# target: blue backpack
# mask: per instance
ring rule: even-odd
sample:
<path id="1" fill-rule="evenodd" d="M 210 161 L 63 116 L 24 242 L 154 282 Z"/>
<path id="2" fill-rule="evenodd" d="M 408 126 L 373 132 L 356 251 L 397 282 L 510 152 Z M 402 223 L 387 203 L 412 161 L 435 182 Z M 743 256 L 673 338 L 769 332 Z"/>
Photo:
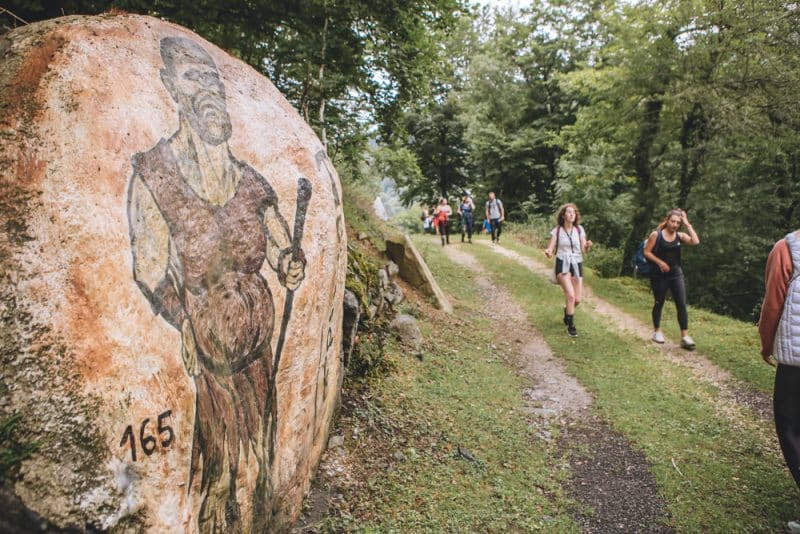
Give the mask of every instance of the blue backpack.
<path id="1" fill-rule="evenodd" d="M 640 243 L 631 261 L 633 267 L 634 277 L 639 276 L 650 277 L 659 272 L 658 266 L 654 263 L 650 261 L 645 257 L 644 252 L 648 239 L 646 239 Z M 656 242 L 653 248 L 654 253 L 657 249 L 662 237 L 660 229 L 657 234 Z"/>

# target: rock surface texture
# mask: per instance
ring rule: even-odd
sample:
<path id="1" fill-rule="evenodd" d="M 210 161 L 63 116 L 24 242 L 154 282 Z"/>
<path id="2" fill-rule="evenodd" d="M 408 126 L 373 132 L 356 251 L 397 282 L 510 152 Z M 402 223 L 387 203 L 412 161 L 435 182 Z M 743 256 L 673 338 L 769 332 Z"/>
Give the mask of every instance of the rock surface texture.
<path id="1" fill-rule="evenodd" d="M 19 439 L 39 446 L 2 480 L 0 513 L 61 529 L 167 532 L 260 532 L 285 530 L 296 517 L 325 443 L 342 379 L 342 321 L 347 248 L 338 178 L 315 134 L 268 80 L 241 62 L 183 28 L 146 16 L 109 15 L 98 17 L 71 17 L 25 26 L 0 38 L 0 421 L 20 413 Z M 12 528 L 0 518 L 0 532 Z"/>

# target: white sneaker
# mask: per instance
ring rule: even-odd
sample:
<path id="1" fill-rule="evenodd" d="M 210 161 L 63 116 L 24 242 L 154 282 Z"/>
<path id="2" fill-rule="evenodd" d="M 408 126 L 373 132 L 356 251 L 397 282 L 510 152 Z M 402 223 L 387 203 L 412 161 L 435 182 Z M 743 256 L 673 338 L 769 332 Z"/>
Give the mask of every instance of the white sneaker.
<path id="1" fill-rule="evenodd" d="M 665 340 L 663 333 L 660 331 L 656 331 L 653 333 L 652 340 L 656 343 L 662 344 L 666 341 Z"/>
<path id="2" fill-rule="evenodd" d="M 694 350 L 696 345 L 692 338 L 688 335 L 682 337 L 681 342 L 681 347 L 687 350 Z"/>

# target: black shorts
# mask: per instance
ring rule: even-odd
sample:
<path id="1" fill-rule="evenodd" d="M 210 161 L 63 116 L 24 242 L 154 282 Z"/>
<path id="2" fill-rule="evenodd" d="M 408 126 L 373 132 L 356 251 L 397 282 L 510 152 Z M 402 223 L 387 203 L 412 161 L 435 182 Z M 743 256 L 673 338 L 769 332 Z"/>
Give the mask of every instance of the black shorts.
<path id="1" fill-rule="evenodd" d="M 570 265 L 569 273 L 574 277 L 583 278 L 582 267 L 582 263 L 577 263 L 577 275 L 575 269 L 575 265 Z M 555 272 L 556 276 L 562 273 L 563 262 L 560 258 L 556 258 L 555 267 Z"/>

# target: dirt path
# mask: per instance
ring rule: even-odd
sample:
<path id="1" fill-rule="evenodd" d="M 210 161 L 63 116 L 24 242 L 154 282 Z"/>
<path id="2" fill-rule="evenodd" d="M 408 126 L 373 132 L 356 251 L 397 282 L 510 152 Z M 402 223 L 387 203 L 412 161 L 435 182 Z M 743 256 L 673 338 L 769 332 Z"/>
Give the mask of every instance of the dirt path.
<path id="1" fill-rule="evenodd" d="M 652 329 L 650 325 L 627 313 L 593 293 L 590 287 L 584 285 L 584 296 L 583 303 L 605 318 L 620 332 L 631 333 L 650 345 L 658 347 L 666 358 L 671 362 L 691 370 L 695 379 L 700 382 L 709 384 L 719 390 L 721 403 L 717 403 L 720 410 L 732 415 L 726 407 L 733 405 L 745 408 L 754 413 L 762 420 L 772 420 L 772 401 L 769 396 L 745 387 L 726 370 L 719 367 L 710 360 L 699 350 L 688 353 L 674 344 L 668 342 L 662 345 L 656 345 L 651 342 Z M 545 264 L 495 244 L 492 249 L 497 253 L 514 260 L 541 276 L 549 276 L 551 267 Z M 478 241 L 479 244 L 491 246 L 490 242 Z"/>
<path id="2" fill-rule="evenodd" d="M 635 451 L 625 437 L 615 432 L 606 423 L 590 414 L 591 396 L 579 382 L 567 373 L 562 362 L 556 358 L 540 333 L 523 318 L 525 313 L 504 288 L 494 285 L 485 275 L 476 259 L 458 246 L 451 245 L 443 248 L 449 259 L 472 270 L 482 296 L 494 303 L 487 312 L 496 326 L 498 339 L 513 341 L 520 345 L 518 350 L 509 350 L 520 375 L 529 380 L 531 385 L 522 391 L 524 406 L 537 430 L 537 439 L 551 441 L 553 427 L 557 425 L 559 433 L 557 443 L 561 459 L 570 464 L 571 478 L 565 490 L 571 497 L 593 511 L 589 515 L 575 509 L 574 514 L 584 532 L 672 532 L 665 524 L 666 509 L 657 487 L 648 462 L 642 453 Z"/>
<path id="3" fill-rule="evenodd" d="M 512 340 L 520 345 L 516 363 L 521 374 L 532 381 L 537 387 L 524 390 L 523 395 L 531 413 L 546 418 L 568 415 L 577 416 L 591 405 L 591 397 L 581 384 L 567 373 L 561 361 L 555 357 L 541 335 L 526 322 L 521 320 L 525 313 L 505 290 L 494 285 L 482 272 L 480 266 L 474 257 L 451 245 L 443 248 L 451 261 L 464 266 L 476 273 L 476 281 L 483 296 L 491 300 L 492 304 L 486 311 L 496 327 L 496 340 Z"/>

